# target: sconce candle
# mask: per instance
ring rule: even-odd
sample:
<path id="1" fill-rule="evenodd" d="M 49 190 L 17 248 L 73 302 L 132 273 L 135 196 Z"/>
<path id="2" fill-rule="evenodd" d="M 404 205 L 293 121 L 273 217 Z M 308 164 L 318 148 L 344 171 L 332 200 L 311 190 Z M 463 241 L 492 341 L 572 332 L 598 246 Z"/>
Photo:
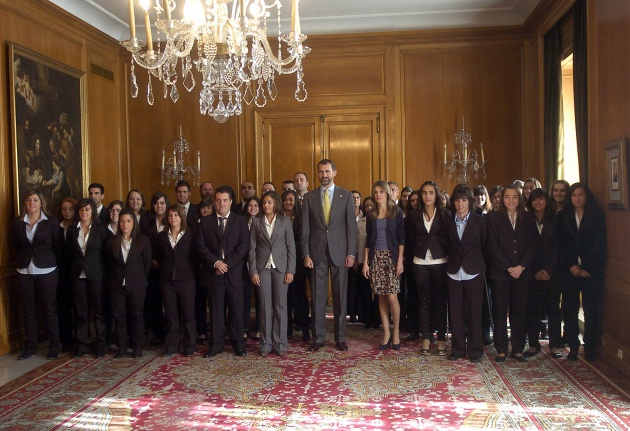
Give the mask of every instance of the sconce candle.
<path id="1" fill-rule="evenodd" d="M 137 38 L 136 37 L 135 19 L 134 4 L 134 0 L 129 0 L 129 17 L 130 35 L 131 39 Z"/>

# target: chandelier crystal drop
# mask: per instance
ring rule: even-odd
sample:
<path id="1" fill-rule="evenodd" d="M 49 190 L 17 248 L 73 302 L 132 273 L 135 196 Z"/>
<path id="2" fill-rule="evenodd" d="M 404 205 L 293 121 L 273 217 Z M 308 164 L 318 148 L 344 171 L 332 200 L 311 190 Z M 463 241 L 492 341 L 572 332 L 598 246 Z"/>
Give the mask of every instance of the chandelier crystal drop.
<path id="1" fill-rule="evenodd" d="M 261 107 L 266 105 L 268 99 L 275 100 L 278 94 L 275 82 L 276 75 L 295 73 L 297 78 L 295 98 L 302 103 L 307 97 L 302 62 L 311 49 L 302 44 L 308 37 L 301 33 L 299 14 L 299 0 L 292 0 L 291 31 L 287 34 L 281 34 L 281 0 L 187 0 L 181 11 L 183 15 L 181 19 L 174 19 L 171 14 L 179 8 L 175 0 L 156 0 L 152 9 L 150 0 L 139 0 L 144 10 L 146 42 L 136 37 L 135 20 L 135 0 L 129 0 L 130 39 L 120 42 L 132 54 L 131 81 L 131 96 L 138 97 L 135 64 L 149 71 L 147 102 L 152 105 L 154 100 L 151 76 L 157 78 L 163 85 L 163 98 L 170 97 L 175 104 L 179 98 L 178 81 L 189 93 L 201 81 L 199 108 L 202 115 L 208 115 L 221 124 L 234 115 L 240 115 L 243 111 L 243 102 Z M 273 8 L 277 10 L 278 42 L 275 53 L 269 42 L 267 32 L 267 22 Z M 154 46 L 151 28 L 150 15 L 155 14 L 154 26 L 157 30 L 157 38 Z M 201 77 L 196 80 L 193 68 Z"/>

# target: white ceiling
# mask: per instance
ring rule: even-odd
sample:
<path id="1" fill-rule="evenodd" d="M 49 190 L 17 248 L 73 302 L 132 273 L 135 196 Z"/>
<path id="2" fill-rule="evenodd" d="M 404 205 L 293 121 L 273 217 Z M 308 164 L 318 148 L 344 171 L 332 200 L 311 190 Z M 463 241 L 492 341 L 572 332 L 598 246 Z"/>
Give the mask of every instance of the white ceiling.
<path id="1" fill-rule="evenodd" d="M 300 0 L 299 4 L 302 32 L 307 35 L 393 31 L 446 28 L 484 27 L 511 25 L 522 25 L 534 9 L 540 0 Z M 55 4 L 114 38 L 118 40 L 129 39 L 128 10 L 129 0 L 49 0 Z M 283 0 L 282 25 L 286 29 L 290 26 L 291 10 L 291 0 Z M 136 22 L 138 29 L 144 28 L 143 17 L 138 0 L 136 0 Z M 174 18 L 179 18 L 185 0 L 175 0 Z M 265 0 L 269 4 L 275 0 Z"/>

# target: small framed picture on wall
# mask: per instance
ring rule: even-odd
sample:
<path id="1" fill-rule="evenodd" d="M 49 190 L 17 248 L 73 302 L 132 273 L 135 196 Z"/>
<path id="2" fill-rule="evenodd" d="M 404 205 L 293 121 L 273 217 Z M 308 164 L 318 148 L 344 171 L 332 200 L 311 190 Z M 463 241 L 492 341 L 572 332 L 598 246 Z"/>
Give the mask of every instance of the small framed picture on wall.
<path id="1" fill-rule="evenodd" d="M 619 138 L 605 144 L 606 158 L 606 200 L 607 204 L 610 209 L 628 209 L 627 167 L 626 142 L 625 138 Z"/>

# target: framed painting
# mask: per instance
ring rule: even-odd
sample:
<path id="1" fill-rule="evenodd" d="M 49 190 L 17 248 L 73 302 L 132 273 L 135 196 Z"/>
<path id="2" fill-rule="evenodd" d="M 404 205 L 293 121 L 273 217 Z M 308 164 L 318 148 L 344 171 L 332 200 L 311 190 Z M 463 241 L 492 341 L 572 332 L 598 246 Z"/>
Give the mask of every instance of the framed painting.
<path id="1" fill-rule="evenodd" d="M 606 157 L 606 200 L 607 204 L 610 209 L 628 209 L 627 168 L 626 143 L 625 138 L 620 138 L 609 142 L 605 145 Z"/>
<path id="2" fill-rule="evenodd" d="M 85 100 L 85 73 L 12 43 L 9 48 L 11 115 L 14 160 L 15 206 L 18 215 L 23 214 L 22 199 L 27 190 L 39 189 L 43 198 L 43 211 L 50 215 L 56 215 L 60 202 L 67 197 L 78 199 L 84 196 L 84 189 L 89 180 L 87 167 L 88 155 L 86 121 L 84 114 Z"/>

